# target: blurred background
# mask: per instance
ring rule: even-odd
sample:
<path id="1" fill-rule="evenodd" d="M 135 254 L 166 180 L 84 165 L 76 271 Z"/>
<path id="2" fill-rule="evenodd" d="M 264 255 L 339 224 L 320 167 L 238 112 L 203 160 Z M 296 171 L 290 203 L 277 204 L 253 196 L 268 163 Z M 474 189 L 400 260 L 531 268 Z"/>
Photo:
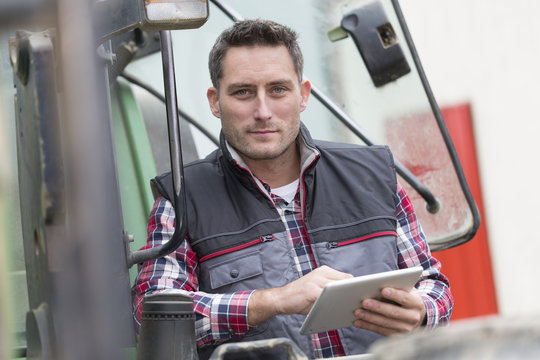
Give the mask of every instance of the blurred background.
<path id="1" fill-rule="evenodd" d="M 443 269 L 450 277 L 457 297 L 454 319 L 498 313 L 508 315 L 519 313 L 540 312 L 540 290 L 530 286 L 540 273 L 536 266 L 536 256 L 540 251 L 540 236 L 535 228 L 536 208 L 540 198 L 535 188 L 540 172 L 535 160 L 540 129 L 540 117 L 537 113 L 539 73 L 536 66 L 540 56 L 540 42 L 535 39 L 540 33 L 540 25 L 535 19 L 540 12 L 540 5 L 527 0 L 507 1 L 500 0 L 458 1 L 401 0 L 399 2 L 431 88 L 453 138 L 482 217 L 482 224 L 476 238 L 468 244 L 435 254 L 443 261 Z M 327 78 L 330 71 L 332 79 L 351 75 L 343 70 L 349 64 L 333 65 L 327 58 L 327 50 L 319 44 L 326 40 L 326 31 L 337 23 L 321 18 L 320 9 L 340 8 L 332 2 L 322 1 L 313 6 L 301 1 L 296 4 L 298 13 L 304 12 L 303 20 L 280 11 L 281 1 L 261 12 L 261 4 L 229 1 L 244 17 L 268 17 L 291 25 L 299 32 L 301 45 L 307 56 L 305 74 L 318 85 L 342 101 L 346 110 L 378 139 L 381 131 L 379 117 L 373 116 L 377 125 L 372 125 L 363 113 L 356 113 L 358 108 L 365 112 L 367 102 L 380 111 L 389 107 L 354 89 L 343 87 L 335 89 Z M 230 22 L 217 11 L 212 11 L 214 18 L 201 29 L 203 38 L 193 39 L 188 32 L 175 32 L 176 56 L 179 67 L 179 103 L 211 129 L 218 129 L 219 123 L 209 112 L 200 96 L 211 83 L 188 81 L 193 68 L 204 73 L 206 65 L 188 54 L 211 46 L 216 33 Z M 331 137 L 341 132 L 339 125 L 312 118 L 323 116 L 312 98 L 310 111 L 303 114 L 315 137 Z M 149 58 L 131 65 L 126 69 L 143 76 L 153 68 L 143 61 L 156 61 Z M 198 143 L 203 154 L 213 147 L 204 148 L 205 141 L 202 137 Z M 160 78 L 145 76 L 159 88 Z M 320 70 L 325 66 L 335 66 L 331 71 Z M 412 98 L 408 97 L 403 101 L 410 103 Z M 355 95 L 347 98 L 347 92 Z"/>
<path id="2" fill-rule="evenodd" d="M 540 4 L 526 0 L 510 1 L 471 1 L 460 0 L 449 2 L 421 0 L 402 0 L 400 3 L 437 102 L 442 109 L 467 106 L 472 121 L 482 199 L 476 199 L 483 202 L 483 222 L 487 235 L 499 313 L 506 315 L 540 312 L 539 289 L 533 285 L 539 274 L 536 256 L 540 250 L 540 235 L 536 229 L 536 210 L 540 197 L 536 189 L 540 173 L 540 168 L 536 160 L 540 152 L 537 147 L 540 134 L 540 117 L 538 113 L 538 87 L 540 76 L 537 66 L 540 56 L 540 42 L 535 39 L 540 33 L 540 24 L 535 20 L 540 11 Z M 473 246 L 474 241 L 462 247 Z"/>
<path id="3" fill-rule="evenodd" d="M 456 297 L 455 320 L 494 314 L 509 316 L 540 313 L 540 289 L 535 286 L 539 273 L 535 258 L 540 252 L 540 235 L 535 226 L 540 195 L 536 188 L 540 172 L 536 156 L 540 153 L 536 147 L 540 133 L 540 118 L 537 114 L 540 46 L 539 3 L 528 0 L 486 0 L 466 1 L 400 0 L 400 4 L 432 91 L 451 134 L 482 217 L 482 224 L 475 238 L 463 245 L 434 253 L 443 262 L 443 271 L 449 276 Z M 424 98 L 399 98 L 391 103 L 383 103 L 368 92 L 359 93 L 336 80 L 350 76 L 343 70 L 357 65 L 348 61 L 345 39 L 330 48 L 321 45 L 330 29 L 338 24 L 332 17 L 336 1 L 295 1 L 251 2 L 231 0 L 229 4 L 246 17 L 265 17 L 291 25 L 300 35 L 300 43 L 306 55 L 306 75 L 332 96 L 378 140 L 384 143 L 392 138 L 380 122 L 365 120 L 371 117 L 392 121 L 395 108 L 406 105 L 417 114 L 428 104 Z M 11 296 L 0 296 L 0 331 L 22 333 L 28 306 L 18 190 L 16 134 L 13 79 L 9 57 L 7 40 L 17 28 L 16 23 L 0 29 L 0 206 L 0 288 Z M 231 23 L 213 4 L 210 9 L 210 20 L 200 29 L 173 32 L 180 106 L 217 136 L 219 124 L 207 108 L 205 94 L 210 82 L 207 74 L 205 57 L 218 32 Z M 312 102 L 310 110 L 304 114 L 315 137 L 337 140 L 345 136 L 342 125 L 326 121 L 320 107 Z M 161 91 L 163 87 L 159 53 L 134 61 L 126 69 Z M 213 150 L 214 144 L 192 128 L 198 155 L 203 156 Z M 383 91 L 390 93 L 404 90 L 392 85 Z M 373 105 L 370 113 L 365 114 L 366 102 Z M 416 88 L 417 83 L 405 83 L 405 88 Z M 142 89 L 133 87 L 134 94 L 141 96 Z M 144 242 L 144 234 L 136 234 L 136 240 Z M 370 79 L 364 75 L 358 82 L 369 83 Z M 166 170 L 156 163 L 157 173 Z"/>

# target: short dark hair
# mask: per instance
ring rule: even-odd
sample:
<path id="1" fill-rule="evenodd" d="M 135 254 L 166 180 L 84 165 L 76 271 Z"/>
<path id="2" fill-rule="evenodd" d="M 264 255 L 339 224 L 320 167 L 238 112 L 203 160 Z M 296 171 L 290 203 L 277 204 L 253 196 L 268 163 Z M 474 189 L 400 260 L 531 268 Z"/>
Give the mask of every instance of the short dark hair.
<path id="1" fill-rule="evenodd" d="M 245 20 L 239 21 L 229 28 L 223 31 L 216 41 L 209 55 L 209 68 L 211 80 L 214 87 L 219 89 L 219 82 L 223 75 L 223 63 L 226 53 L 231 47 L 252 46 L 260 45 L 263 46 L 277 46 L 284 45 L 287 49 L 292 58 L 299 82 L 302 80 L 303 66 L 303 56 L 297 40 L 298 37 L 296 32 L 288 27 L 269 20 L 256 19 L 252 20 Z"/>

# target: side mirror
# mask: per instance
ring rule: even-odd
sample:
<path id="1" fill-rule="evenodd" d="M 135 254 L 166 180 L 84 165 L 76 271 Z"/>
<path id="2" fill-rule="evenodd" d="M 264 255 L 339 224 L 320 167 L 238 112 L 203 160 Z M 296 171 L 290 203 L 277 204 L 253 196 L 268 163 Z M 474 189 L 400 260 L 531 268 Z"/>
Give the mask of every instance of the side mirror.
<path id="1" fill-rule="evenodd" d="M 197 28 L 201 26 L 207 21 L 209 14 L 209 10 L 208 1 L 192 0 L 140 0 L 140 20 L 141 28 L 145 30 L 169 30 Z"/>
<path id="2" fill-rule="evenodd" d="M 136 28 L 140 28 L 144 30 L 154 30 L 158 31 L 184 29 L 191 29 L 200 27 L 208 20 L 209 14 L 209 7 L 208 0 L 102 0 L 94 3 L 92 7 L 94 14 L 94 29 L 96 37 L 102 42 L 106 40 L 125 33 Z"/>

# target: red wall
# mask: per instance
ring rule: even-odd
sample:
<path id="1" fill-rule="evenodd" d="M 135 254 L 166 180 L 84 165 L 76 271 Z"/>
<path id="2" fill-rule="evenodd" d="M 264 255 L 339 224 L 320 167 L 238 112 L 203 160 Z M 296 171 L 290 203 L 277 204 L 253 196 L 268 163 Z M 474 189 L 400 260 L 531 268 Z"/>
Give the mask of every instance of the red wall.
<path id="1" fill-rule="evenodd" d="M 455 303 L 452 320 L 467 318 L 497 313 L 498 311 L 487 232 L 486 227 L 476 152 L 470 104 L 464 104 L 441 109 L 446 124 L 461 162 L 466 178 L 481 215 L 481 225 L 475 237 L 467 243 L 452 249 L 437 252 L 433 255 L 442 262 L 442 271 L 449 278 Z"/>

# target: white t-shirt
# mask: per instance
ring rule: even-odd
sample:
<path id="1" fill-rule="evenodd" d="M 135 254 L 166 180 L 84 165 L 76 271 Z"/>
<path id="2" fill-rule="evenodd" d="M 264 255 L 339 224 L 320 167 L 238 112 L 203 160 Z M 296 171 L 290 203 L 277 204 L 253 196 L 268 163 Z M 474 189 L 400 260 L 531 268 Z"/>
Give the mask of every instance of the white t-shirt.
<path id="1" fill-rule="evenodd" d="M 296 194 L 298 186 L 299 180 L 300 179 L 297 179 L 292 182 L 286 185 L 276 188 L 271 189 L 271 193 L 280 197 L 288 203 L 290 203 L 294 198 Z"/>

